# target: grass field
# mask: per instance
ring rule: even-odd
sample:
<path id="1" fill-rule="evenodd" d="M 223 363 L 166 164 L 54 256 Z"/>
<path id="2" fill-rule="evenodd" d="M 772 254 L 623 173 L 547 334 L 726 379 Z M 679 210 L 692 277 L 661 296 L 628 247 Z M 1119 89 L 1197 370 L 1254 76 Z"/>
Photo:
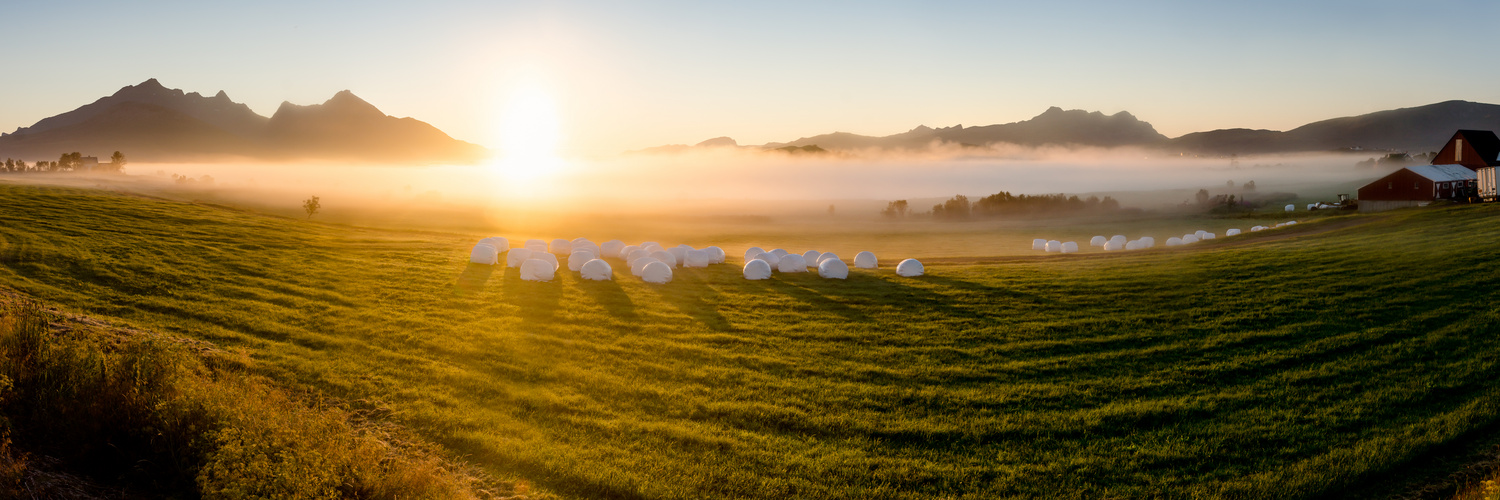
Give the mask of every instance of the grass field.
<path id="1" fill-rule="evenodd" d="M 1312 497 L 1332 495 L 1381 477 L 1500 424 L 1500 324 L 1493 287 L 1500 205 L 1463 206 L 1331 219 L 1189 247 L 1114 255 L 1024 256 L 989 264 L 936 260 L 919 279 L 857 269 L 846 282 L 792 274 L 756 282 L 740 280 L 738 265 L 680 271 L 671 285 L 649 286 L 617 270 L 614 282 L 584 282 L 564 271 L 555 283 L 523 283 L 512 270 L 467 265 L 468 248 L 479 235 L 334 225 L 99 191 L 0 184 L 0 283 L 60 307 L 247 350 L 264 376 L 340 398 L 382 401 L 395 410 L 393 418 L 501 477 L 522 478 L 565 496 L 625 498 L 894 498 L 1031 496 Z M 1011 245 L 1034 237 L 1036 227 L 961 228 L 911 225 L 881 257 L 972 257 L 1026 254 Z M 725 245 L 733 265 L 746 242 L 801 250 L 822 233 L 814 227 L 786 234 L 766 232 L 704 235 L 683 243 Z M 1169 219 L 1132 222 L 1125 234 L 1247 227 L 1260 221 Z M 893 235 L 834 235 L 831 249 L 849 258 L 862 238 L 873 246 Z M 1112 233 L 1082 225 L 1058 232 Z M 616 238 L 579 231 L 554 237 Z"/>

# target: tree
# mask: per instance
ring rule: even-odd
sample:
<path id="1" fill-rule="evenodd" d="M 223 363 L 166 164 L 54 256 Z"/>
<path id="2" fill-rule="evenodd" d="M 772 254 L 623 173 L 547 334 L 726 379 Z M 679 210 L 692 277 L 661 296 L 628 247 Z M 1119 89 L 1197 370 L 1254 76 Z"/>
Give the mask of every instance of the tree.
<path id="1" fill-rule="evenodd" d="M 1105 196 L 1100 203 L 1100 207 L 1105 210 L 1118 210 L 1120 206 L 1119 202 L 1115 199 L 1109 196 Z"/>
<path id="2" fill-rule="evenodd" d="M 946 217 L 955 219 L 968 218 L 971 212 L 971 204 L 967 197 L 963 195 L 957 195 L 943 204 L 943 213 Z"/>
<path id="3" fill-rule="evenodd" d="M 309 219 L 313 215 L 319 211 L 321 207 L 319 196 L 313 196 L 303 202 L 303 207 L 306 212 Z"/>
<path id="4" fill-rule="evenodd" d="M 887 207 L 882 212 L 883 215 L 890 218 L 903 218 L 906 216 L 909 209 L 907 200 L 897 200 L 888 203 Z"/>
<path id="5" fill-rule="evenodd" d="M 126 157 L 119 151 L 115 151 L 111 157 L 111 170 L 118 173 L 124 173 L 124 168 L 127 163 Z"/>
<path id="6" fill-rule="evenodd" d="M 1242 185 L 1242 190 L 1247 191 L 1253 191 L 1256 189 L 1256 185 L 1254 181 L 1248 181 Z"/>
<path id="7" fill-rule="evenodd" d="M 1197 192 L 1196 197 L 1198 204 L 1203 205 L 1208 203 L 1210 199 L 1210 193 L 1205 189 L 1201 189 Z"/>

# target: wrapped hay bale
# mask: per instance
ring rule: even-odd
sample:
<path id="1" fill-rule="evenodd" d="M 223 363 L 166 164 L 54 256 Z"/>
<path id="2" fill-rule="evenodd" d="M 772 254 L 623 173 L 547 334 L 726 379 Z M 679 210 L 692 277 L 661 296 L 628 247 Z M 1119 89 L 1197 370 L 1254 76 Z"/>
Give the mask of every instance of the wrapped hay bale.
<path id="1" fill-rule="evenodd" d="M 1046 242 L 1044 247 L 1045 251 L 1050 252 L 1061 252 L 1061 242 L 1057 240 L 1051 240 Z"/>
<path id="2" fill-rule="evenodd" d="M 650 252 L 663 251 L 668 251 L 660 245 L 655 243 L 648 242 L 639 246 L 642 248 Z"/>
<path id="3" fill-rule="evenodd" d="M 481 243 L 475 245 L 471 250 L 470 263 L 489 265 L 495 265 L 498 261 L 498 253 L 495 247 L 488 244 Z"/>
<path id="4" fill-rule="evenodd" d="M 712 262 L 712 253 L 706 250 L 695 250 L 687 251 L 683 263 L 683 267 L 688 268 L 705 268 Z"/>
<path id="5" fill-rule="evenodd" d="M 781 259 L 781 257 L 774 253 L 770 252 L 766 252 L 757 257 L 759 259 L 764 260 L 774 269 L 777 267 Z"/>
<path id="6" fill-rule="evenodd" d="M 847 265 L 840 260 L 836 259 L 825 259 L 817 267 L 819 276 L 823 278 L 832 279 L 847 279 L 849 269 Z"/>
<path id="7" fill-rule="evenodd" d="M 586 262 L 581 268 L 580 273 L 582 278 L 586 280 L 605 281 L 612 280 L 612 267 L 604 260 L 595 258 Z"/>
<path id="8" fill-rule="evenodd" d="M 1216 234 L 1211 232 L 1205 232 L 1199 236 L 1199 240 L 1211 240 L 1216 238 Z"/>
<path id="9" fill-rule="evenodd" d="M 1109 251 L 1117 251 L 1124 250 L 1126 242 L 1122 242 L 1117 240 L 1111 239 L 1106 242 L 1102 250 Z"/>
<path id="10" fill-rule="evenodd" d="M 769 253 L 775 254 L 779 258 L 784 257 L 790 253 L 789 251 L 779 248 L 777 248 L 770 251 Z"/>
<path id="11" fill-rule="evenodd" d="M 546 253 L 548 251 L 547 242 L 537 239 L 528 239 L 525 244 L 524 247 L 534 252 Z"/>
<path id="12" fill-rule="evenodd" d="M 617 255 L 620 258 L 628 260 L 630 255 L 639 250 L 645 250 L 638 246 L 633 245 L 629 245 L 622 248 Z M 649 253 L 649 250 L 646 251 Z"/>
<path id="13" fill-rule="evenodd" d="M 685 245 L 681 245 L 667 250 L 666 251 L 672 254 L 676 258 L 679 263 L 685 263 L 687 254 L 689 251 L 694 250 L 690 247 Z"/>
<path id="14" fill-rule="evenodd" d="M 1249 230 L 1252 232 L 1256 232 L 1261 231 L 1266 229 L 1266 227 L 1264 226 L 1256 225 L 1258 226 L 1254 226 Z"/>
<path id="15" fill-rule="evenodd" d="M 785 273 L 799 273 L 806 272 L 808 267 L 806 261 L 801 255 L 795 254 L 789 254 L 781 257 L 778 266 L 778 271 Z"/>
<path id="16" fill-rule="evenodd" d="M 648 283 L 659 284 L 665 284 L 670 282 L 673 277 L 673 272 L 672 267 L 662 262 L 653 262 L 648 264 L 642 269 L 641 276 L 642 280 Z"/>
<path id="17" fill-rule="evenodd" d="M 1061 252 L 1064 253 L 1075 253 L 1079 251 L 1079 247 L 1077 243 L 1072 241 L 1063 242 Z"/>
<path id="18" fill-rule="evenodd" d="M 569 242 L 575 247 L 581 244 L 586 243 L 593 243 L 587 238 L 583 237 L 579 237 L 572 240 Z"/>
<path id="19" fill-rule="evenodd" d="M 1034 239 L 1032 245 L 1032 250 L 1045 250 L 1045 246 L 1048 240 L 1042 239 Z"/>
<path id="20" fill-rule="evenodd" d="M 630 264 L 631 273 L 635 276 L 640 277 L 643 270 L 646 265 L 655 262 L 661 262 L 656 259 L 649 257 L 644 257 L 634 261 L 634 262 Z"/>
<path id="21" fill-rule="evenodd" d="M 1102 247 L 1107 241 L 1106 237 L 1099 235 L 1091 238 L 1090 242 L 1090 246 Z"/>
<path id="22" fill-rule="evenodd" d="M 528 260 L 540 260 L 551 265 L 554 271 L 560 267 L 558 258 L 553 254 L 545 252 L 533 252 Z"/>
<path id="23" fill-rule="evenodd" d="M 613 257 L 621 255 L 621 252 L 626 245 L 621 241 L 616 239 L 608 241 L 600 245 L 601 252 L 601 256 L 608 256 Z"/>
<path id="24" fill-rule="evenodd" d="M 1115 241 L 1119 242 L 1119 244 L 1123 246 L 1128 240 L 1127 236 L 1121 235 L 1113 235 L 1108 241 Z"/>
<path id="25" fill-rule="evenodd" d="M 1199 241 L 1196 235 L 1189 234 L 1183 236 L 1182 240 L 1182 244 L 1187 245 L 1185 244 L 1190 244 L 1195 243 Z"/>
<path id="26" fill-rule="evenodd" d="M 518 268 L 525 261 L 531 257 L 532 251 L 526 248 L 513 248 L 507 254 L 507 267 Z"/>
<path id="27" fill-rule="evenodd" d="M 1170 247 L 1179 246 L 1183 244 L 1181 238 L 1175 237 L 1169 237 L 1164 246 Z"/>
<path id="28" fill-rule="evenodd" d="M 769 263 L 763 260 L 757 258 L 748 261 L 743 268 L 743 275 L 746 280 L 761 280 L 770 278 L 772 273 Z"/>
<path id="29" fill-rule="evenodd" d="M 502 237 L 485 237 L 478 242 L 481 244 L 487 244 L 495 248 L 498 252 L 503 253 L 508 251 L 510 247 L 507 239 Z"/>
<path id="30" fill-rule="evenodd" d="M 1145 248 L 1153 248 L 1155 244 L 1154 237 L 1143 237 L 1138 241 L 1141 241 Z"/>
<path id="31" fill-rule="evenodd" d="M 829 260 L 840 260 L 839 256 L 832 252 L 825 252 L 820 255 L 817 263 L 820 265 L 822 261 Z"/>
<path id="32" fill-rule="evenodd" d="M 876 257 L 872 252 L 866 251 L 857 253 L 854 259 L 855 268 L 868 269 L 874 269 L 878 268 L 878 261 Z"/>
<path id="33" fill-rule="evenodd" d="M 726 255 L 723 249 L 717 246 L 709 246 L 703 250 L 710 252 L 711 257 L 709 262 L 712 264 L 722 264 L 726 262 Z"/>
<path id="34" fill-rule="evenodd" d="M 638 246 L 642 248 L 657 247 L 660 249 L 664 250 L 658 242 L 650 241 L 640 243 Z M 656 251 L 655 249 L 650 251 Z"/>
<path id="35" fill-rule="evenodd" d="M 1129 251 L 1139 250 L 1143 248 L 1142 243 L 1138 240 L 1127 241 L 1123 249 Z"/>
<path id="36" fill-rule="evenodd" d="M 1288 212 L 1292 212 L 1295 210 L 1295 206 L 1293 204 L 1289 204 L 1285 206 L 1285 211 Z"/>
<path id="37" fill-rule="evenodd" d="M 670 266 L 674 268 L 678 267 L 679 263 L 674 255 L 669 252 L 659 250 L 651 252 L 650 257 Z"/>
<path id="38" fill-rule="evenodd" d="M 900 262 L 896 268 L 896 272 L 899 276 L 908 277 L 914 277 L 923 275 L 925 271 L 921 262 L 915 259 L 905 259 Z"/>
<path id="39" fill-rule="evenodd" d="M 1289 221 L 1284 223 L 1285 225 L 1289 225 L 1288 226 L 1297 224 L 1297 221 L 1293 220 L 1294 221 Z"/>
<path id="40" fill-rule="evenodd" d="M 555 278 L 556 266 L 548 261 L 536 258 L 532 258 L 524 261 L 520 267 L 520 279 L 530 281 L 550 281 Z M 552 255 L 544 252 L 541 253 L 533 252 L 534 255 Z"/>
<path id="41" fill-rule="evenodd" d="M 626 256 L 625 260 L 627 264 L 633 266 L 636 261 L 642 258 L 649 257 L 651 253 L 643 249 L 636 249 Z"/>
<path id="42" fill-rule="evenodd" d="M 1203 230 L 1198 230 L 1193 233 L 1196 238 L 1201 239 L 1199 240 L 1204 239 L 1206 234 L 1207 234 L 1207 231 Z"/>
<path id="43" fill-rule="evenodd" d="M 1241 230 L 1236 228 L 1234 228 L 1226 230 L 1226 236 L 1235 236 L 1241 234 Z"/>
<path id="44" fill-rule="evenodd" d="M 568 267 L 570 271 L 576 272 L 581 271 L 583 265 L 587 262 L 593 260 L 596 258 L 591 252 L 579 250 L 572 253 L 568 258 Z"/>
<path id="45" fill-rule="evenodd" d="M 574 252 L 584 251 L 590 253 L 595 258 L 602 258 L 604 254 L 602 252 L 599 246 L 590 242 L 584 242 L 579 244 L 574 244 Z"/>
<path id="46" fill-rule="evenodd" d="M 810 250 L 802 254 L 805 260 L 810 267 L 816 268 L 819 262 L 819 258 L 822 256 L 821 252 L 814 250 Z"/>
<path id="47" fill-rule="evenodd" d="M 571 241 L 562 239 L 554 239 L 550 245 L 550 253 L 556 256 L 564 256 L 571 255 L 572 251 L 572 245 Z"/>
<path id="48" fill-rule="evenodd" d="M 765 253 L 765 251 L 759 247 L 752 247 L 747 249 L 744 255 L 744 258 L 747 262 L 754 259 L 759 254 Z"/>

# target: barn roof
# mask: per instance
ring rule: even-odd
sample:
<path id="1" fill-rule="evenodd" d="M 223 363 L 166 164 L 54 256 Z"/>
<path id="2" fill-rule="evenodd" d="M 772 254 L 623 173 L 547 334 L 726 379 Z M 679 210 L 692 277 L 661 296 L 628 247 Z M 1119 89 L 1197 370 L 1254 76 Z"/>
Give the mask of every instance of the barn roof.
<path id="1" fill-rule="evenodd" d="M 1407 169 L 1432 181 L 1437 182 L 1444 182 L 1470 180 L 1476 180 L 1476 172 L 1465 166 L 1461 165 L 1445 164 L 1447 165 L 1423 165 L 1407 167 Z"/>
<path id="2" fill-rule="evenodd" d="M 1494 166 L 1500 163 L 1500 139 L 1494 132 L 1486 130 L 1458 130 L 1457 134 L 1462 136 L 1471 146 L 1489 165 Z"/>

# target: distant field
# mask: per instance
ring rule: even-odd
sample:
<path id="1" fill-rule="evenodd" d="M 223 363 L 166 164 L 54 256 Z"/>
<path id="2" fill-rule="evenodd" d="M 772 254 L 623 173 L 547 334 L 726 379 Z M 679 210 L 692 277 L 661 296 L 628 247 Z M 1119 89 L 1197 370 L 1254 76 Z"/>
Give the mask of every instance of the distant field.
<path id="1" fill-rule="evenodd" d="M 100 191 L 0 184 L 0 283 L 60 306 L 246 349 L 267 376 L 343 398 L 386 401 L 400 421 L 503 477 L 520 477 L 566 496 L 626 498 L 894 498 L 1036 496 L 1319 498 L 1383 477 L 1500 423 L 1500 317 L 1494 305 L 1500 205 L 1465 206 L 1336 218 L 1184 248 L 1113 255 L 1028 255 L 1031 237 L 1086 240 L 1094 234 L 1158 237 L 1283 220 L 1172 218 L 1050 226 L 1042 223 L 847 225 L 749 223 L 714 232 L 711 221 L 660 228 L 589 226 L 551 237 L 608 239 L 629 231 L 664 243 L 719 244 L 729 250 L 732 265 L 681 271 L 668 286 L 648 286 L 617 267 L 614 282 L 584 282 L 564 271 L 556 283 L 523 283 L 512 270 L 467 265 L 468 248 L 479 235 L 341 226 Z M 889 269 L 853 272 L 846 282 L 792 274 L 755 282 L 739 279 L 738 256 L 747 244 L 836 251 L 846 257 L 869 247 L 885 258 L 1018 256 L 992 265 L 938 258 L 921 278 L 899 278 Z"/>

